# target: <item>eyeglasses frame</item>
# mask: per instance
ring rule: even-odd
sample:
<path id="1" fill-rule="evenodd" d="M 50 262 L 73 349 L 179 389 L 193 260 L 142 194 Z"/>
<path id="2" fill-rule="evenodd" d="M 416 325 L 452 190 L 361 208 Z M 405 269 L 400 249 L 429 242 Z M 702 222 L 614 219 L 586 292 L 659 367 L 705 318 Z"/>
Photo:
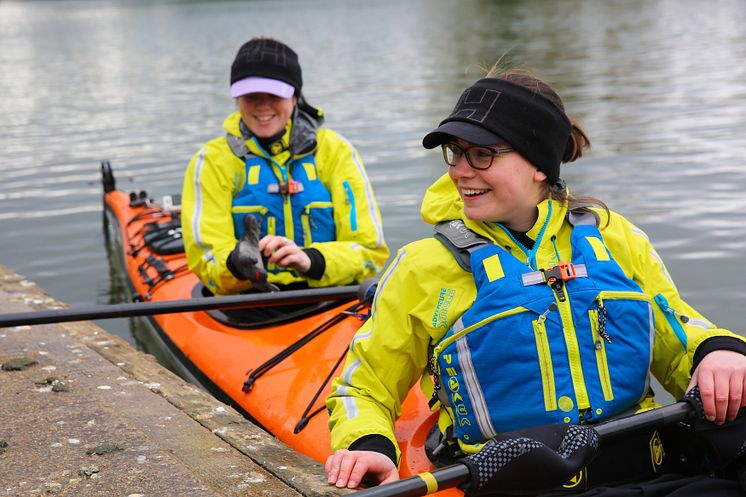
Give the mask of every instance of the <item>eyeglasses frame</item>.
<path id="1" fill-rule="evenodd" d="M 452 143 L 445 143 L 441 145 L 444 160 L 449 167 L 455 167 L 456 163 L 452 164 L 448 162 L 447 155 L 447 147 L 457 148 L 461 153 L 461 155 L 466 157 L 467 162 L 472 169 L 481 170 L 486 170 L 490 168 L 494 162 L 496 156 L 506 153 L 513 152 L 514 148 L 508 146 L 496 148 L 478 145 L 471 145 L 468 147 L 462 147 L 457 144 L 450 142 Z M 473 164 L 468 151 L 474 148 L 479 148 L 489 150 L 492 154 L 489 164 L 485 167 L 478 167 Z"/>

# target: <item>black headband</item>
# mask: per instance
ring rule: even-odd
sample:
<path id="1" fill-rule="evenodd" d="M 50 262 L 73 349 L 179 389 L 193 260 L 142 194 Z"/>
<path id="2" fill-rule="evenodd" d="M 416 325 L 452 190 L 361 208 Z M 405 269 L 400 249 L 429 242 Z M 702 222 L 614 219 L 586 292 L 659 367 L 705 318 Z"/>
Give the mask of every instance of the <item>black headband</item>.
<path id="1" fill-rule="evenodd" d="M 438 127 L 423 138 L 423 146 L 429 149 L 448 142 L 454 137 L 479 145 L 495 145 L 505 141 L 536 167 L 547 175 L 551 185 L 559 179 L 560 167 L 571 130 L 571 125 L 567 115 L 548 99 L 523 86 L 504 80 L 492 78 L 483 78 L 464 91 L 449 117 L 442 121 Z"/>

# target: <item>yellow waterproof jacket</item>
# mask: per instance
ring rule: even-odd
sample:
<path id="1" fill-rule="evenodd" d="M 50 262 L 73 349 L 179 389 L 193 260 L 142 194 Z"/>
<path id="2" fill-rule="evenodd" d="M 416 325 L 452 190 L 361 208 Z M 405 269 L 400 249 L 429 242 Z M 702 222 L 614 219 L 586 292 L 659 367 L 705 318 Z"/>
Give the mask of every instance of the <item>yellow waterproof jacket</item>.
<path id="1" fill-rule="evenodd" d="M 371 185 L 359 154 L 349 142 L 332 130 L 321 128 L 316 130 L 316 149 L 306 153 L 314 154 L 318 178 L 331 195 L 336 229 L 336 241 L 309 244 L 323 255 L 326 263 L 325 271 L 321 279 L 313 279 L 291 272 L 268 275 L 270 282 L 282 284 L 304 281 L 313 287 L 345 285 L 359 282 L 376 274 L 388 258 L 389 252 L 385 243 L 380 214 Z M 237 243 L 231 211 L 232 201 L 246 181 L 245 161 L 235 155 L 224 136 L 209 141 L 197 152 L 188 165 L 183 186 L 181 219 L 187 258 L 189 267 L 214 294 L 222 295 L 240 292 L 251 287 L 250 281 L 236 279 L 227 267 L 227 258 Z M 239 126 L 241 115 L 236 111 L 225 120 L 222 127 L 233 136 L 243 138 Z M 292 159 L 286 149 L 271 157 L 276 176 L 281 177 L 280 166 L 284 167 Z M 244 142 L 252 154 L 268 158 L 252 139 Z M 290 139 L 292 123 L 288 123 L 283 140 L 286 148 Z M 343 183 L 348 183 L 355 201 L 350 202 Z M 353 216 L 357 221 L 356 226 L 351 226 L 350 220 Z"/>
<path id="2" fill-rule="evenodd" d="M 333 450 L 347 447 L 361 437 L 374 434 L 386 436 L 398 449 L 393 430 L 394 421 L 400 416 L 402 403 L 411 387 L 420 379 L 425 395 L 429 398 L 433 390 L 427 367 L 429 347 L 437 343 L 454 323 L 475 302 L 476 290 L 472 274 L 460 268 L 451 252 L 434 237 L 404 245 L 381 278 L 373 304 L 372 315 L 353 338 L 342 375 L 334 380 L 327 405 L 331 412 L 329 424 Z M 600 230 L 607 248 L 628 277 L 635 281 L 651 299 L 661 293 L 672 309 L 691 318 L 683 326 L 686 336 L 686 349 L 659 307 L 654 304 L 656 331 L 651 371 L 666 389 L 677 398 L 682 397 L 689 382 L 694 352 L 703 341 L 714 336 L 737 336 L 730 332 L 716 327 L 682 300 L 662 261 L 643 231 L 615 212 L 608 216 L 601 210 Z M 462 219 L 470 229 L 500 245 L 525 262 L 523 251 L 495 224 L 467 219 L 463 213 L 463 204 L 453 183 L 446 173 L 428 189 L 422 207 L 422 218 L 433 225 L 445 220 Z M 554 267 L 558 261 L 552 241 L 554 237 L 562 261 L 571 261 L 570 235 L 573 228 L 566 219 L 567 208 L 555 200 L 543 240 L 536 254 L 538 268 Z M 527 234 L 535 240 L 548 213 L 549 200 L 540 204 L 538 221 Z M 442 427 L 448 422 L 442 409 L 440 422 Z"/>

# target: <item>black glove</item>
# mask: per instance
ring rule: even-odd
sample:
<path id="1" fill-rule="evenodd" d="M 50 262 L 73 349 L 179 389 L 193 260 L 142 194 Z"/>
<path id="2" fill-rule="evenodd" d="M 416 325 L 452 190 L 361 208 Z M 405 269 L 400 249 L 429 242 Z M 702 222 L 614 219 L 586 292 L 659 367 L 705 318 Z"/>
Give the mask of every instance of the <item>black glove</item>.
<path id="1" fill-rule="evenodd" d="M 554 488 L 565 483 L 591 461 L 598 451 L 599 435 L 591 426 L 551 424 L 510 432 L 502 433 L 487 442 L 484 448 L 478 453 L 464 458 L 461 462 L 468 467 L 471 478 L 465 489 L 465 497 L 496 494 L 505 495 L 531 495 Z"/>
<path id="2" fill-rule="evenodd" d="M 227 264 L 228 268 L 234 276 L 238 279 L 251 281 L 253 287 L 260 291 L 269 292 L 279 291 L 278 287 L 272 284 L 267 281 L 267 275 L 258 246 L 259 238 L 259 227 L 255 218 L 251 215 L 247 214 L 244 219 L 244 233 L 238 241 L 235 247 L 228 257 Z"/>

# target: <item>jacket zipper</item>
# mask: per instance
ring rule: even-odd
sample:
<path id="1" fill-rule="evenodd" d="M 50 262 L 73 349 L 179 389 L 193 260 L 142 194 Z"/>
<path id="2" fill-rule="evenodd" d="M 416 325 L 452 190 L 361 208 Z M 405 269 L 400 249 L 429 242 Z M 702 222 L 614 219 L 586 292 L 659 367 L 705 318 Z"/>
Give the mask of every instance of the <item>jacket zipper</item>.
<path id="1" fill-rule="evenodd" d="M 608 362 L 605 349 L 607 343 L 611 344 L 611 338 L 605 330 L 606 310 L 600 303 L 599 309 L 590 309 L 589 315 L 598 371 L 604 397 L 605 401 L 610 401 L 614 398 L 608 366 Z"/>
<path id="2" fill-rule="evenodd" d="M 312 229 L 316 229 L 317 226 L 313 218 L 312 209 L 317 208 L 333 207 L 332 202 L 322 201 L 314 201 L 306 205 L 302 214 L 301 215 L 301 221 L 303 229 L 304 239 L 304 246 L 308 246 L 313 241 L 312 234 Z"/>
<path id="3" fill-rule="evenodd" d="M 568 364 L 577 406 L 579 412 L 590 407 L 590 400 L 585 384 L 581 355 L 571 310 L 571 304 L 564 289 L 564 282 L 561 280 L 555 280 L 550 286 L 553 291 L 560 315 L 564 340 L 567 350 Z"/>
<path id="4" fill-rule="evenodd" d="M 558 307 L 553 301 L 548 309 L 541 315 L 537 319 L 532 322 L 534 331 L 541 374 L 545 411 L 554 411 L 558 409 L 556 394 L 556 390 L 551 353 L 549 342 L 546 332 L 546 327 L 545 323 L 547 314 Z"/>
<path id="5" fill-rule="evenodd" d="M 688 316 L 679 313 L 670 307 L 666 298 L 660 293 L 653 298 L 655 302 L 664 314 L 667 321 L 673 330 L 685 350 L 687 347 L 687 335 L 679 320 L 683 323 L 687 323 L 689 320 Z"/>
<path id="6" fill-rule="evenodd" d="M 344 181 L 343 185 L 346 195 L 346 203 L 350 205 L 350 223 L 351 231 L 356 232 L 357 228 L 356 205 L 354 193 L 348 181 Z"/>

